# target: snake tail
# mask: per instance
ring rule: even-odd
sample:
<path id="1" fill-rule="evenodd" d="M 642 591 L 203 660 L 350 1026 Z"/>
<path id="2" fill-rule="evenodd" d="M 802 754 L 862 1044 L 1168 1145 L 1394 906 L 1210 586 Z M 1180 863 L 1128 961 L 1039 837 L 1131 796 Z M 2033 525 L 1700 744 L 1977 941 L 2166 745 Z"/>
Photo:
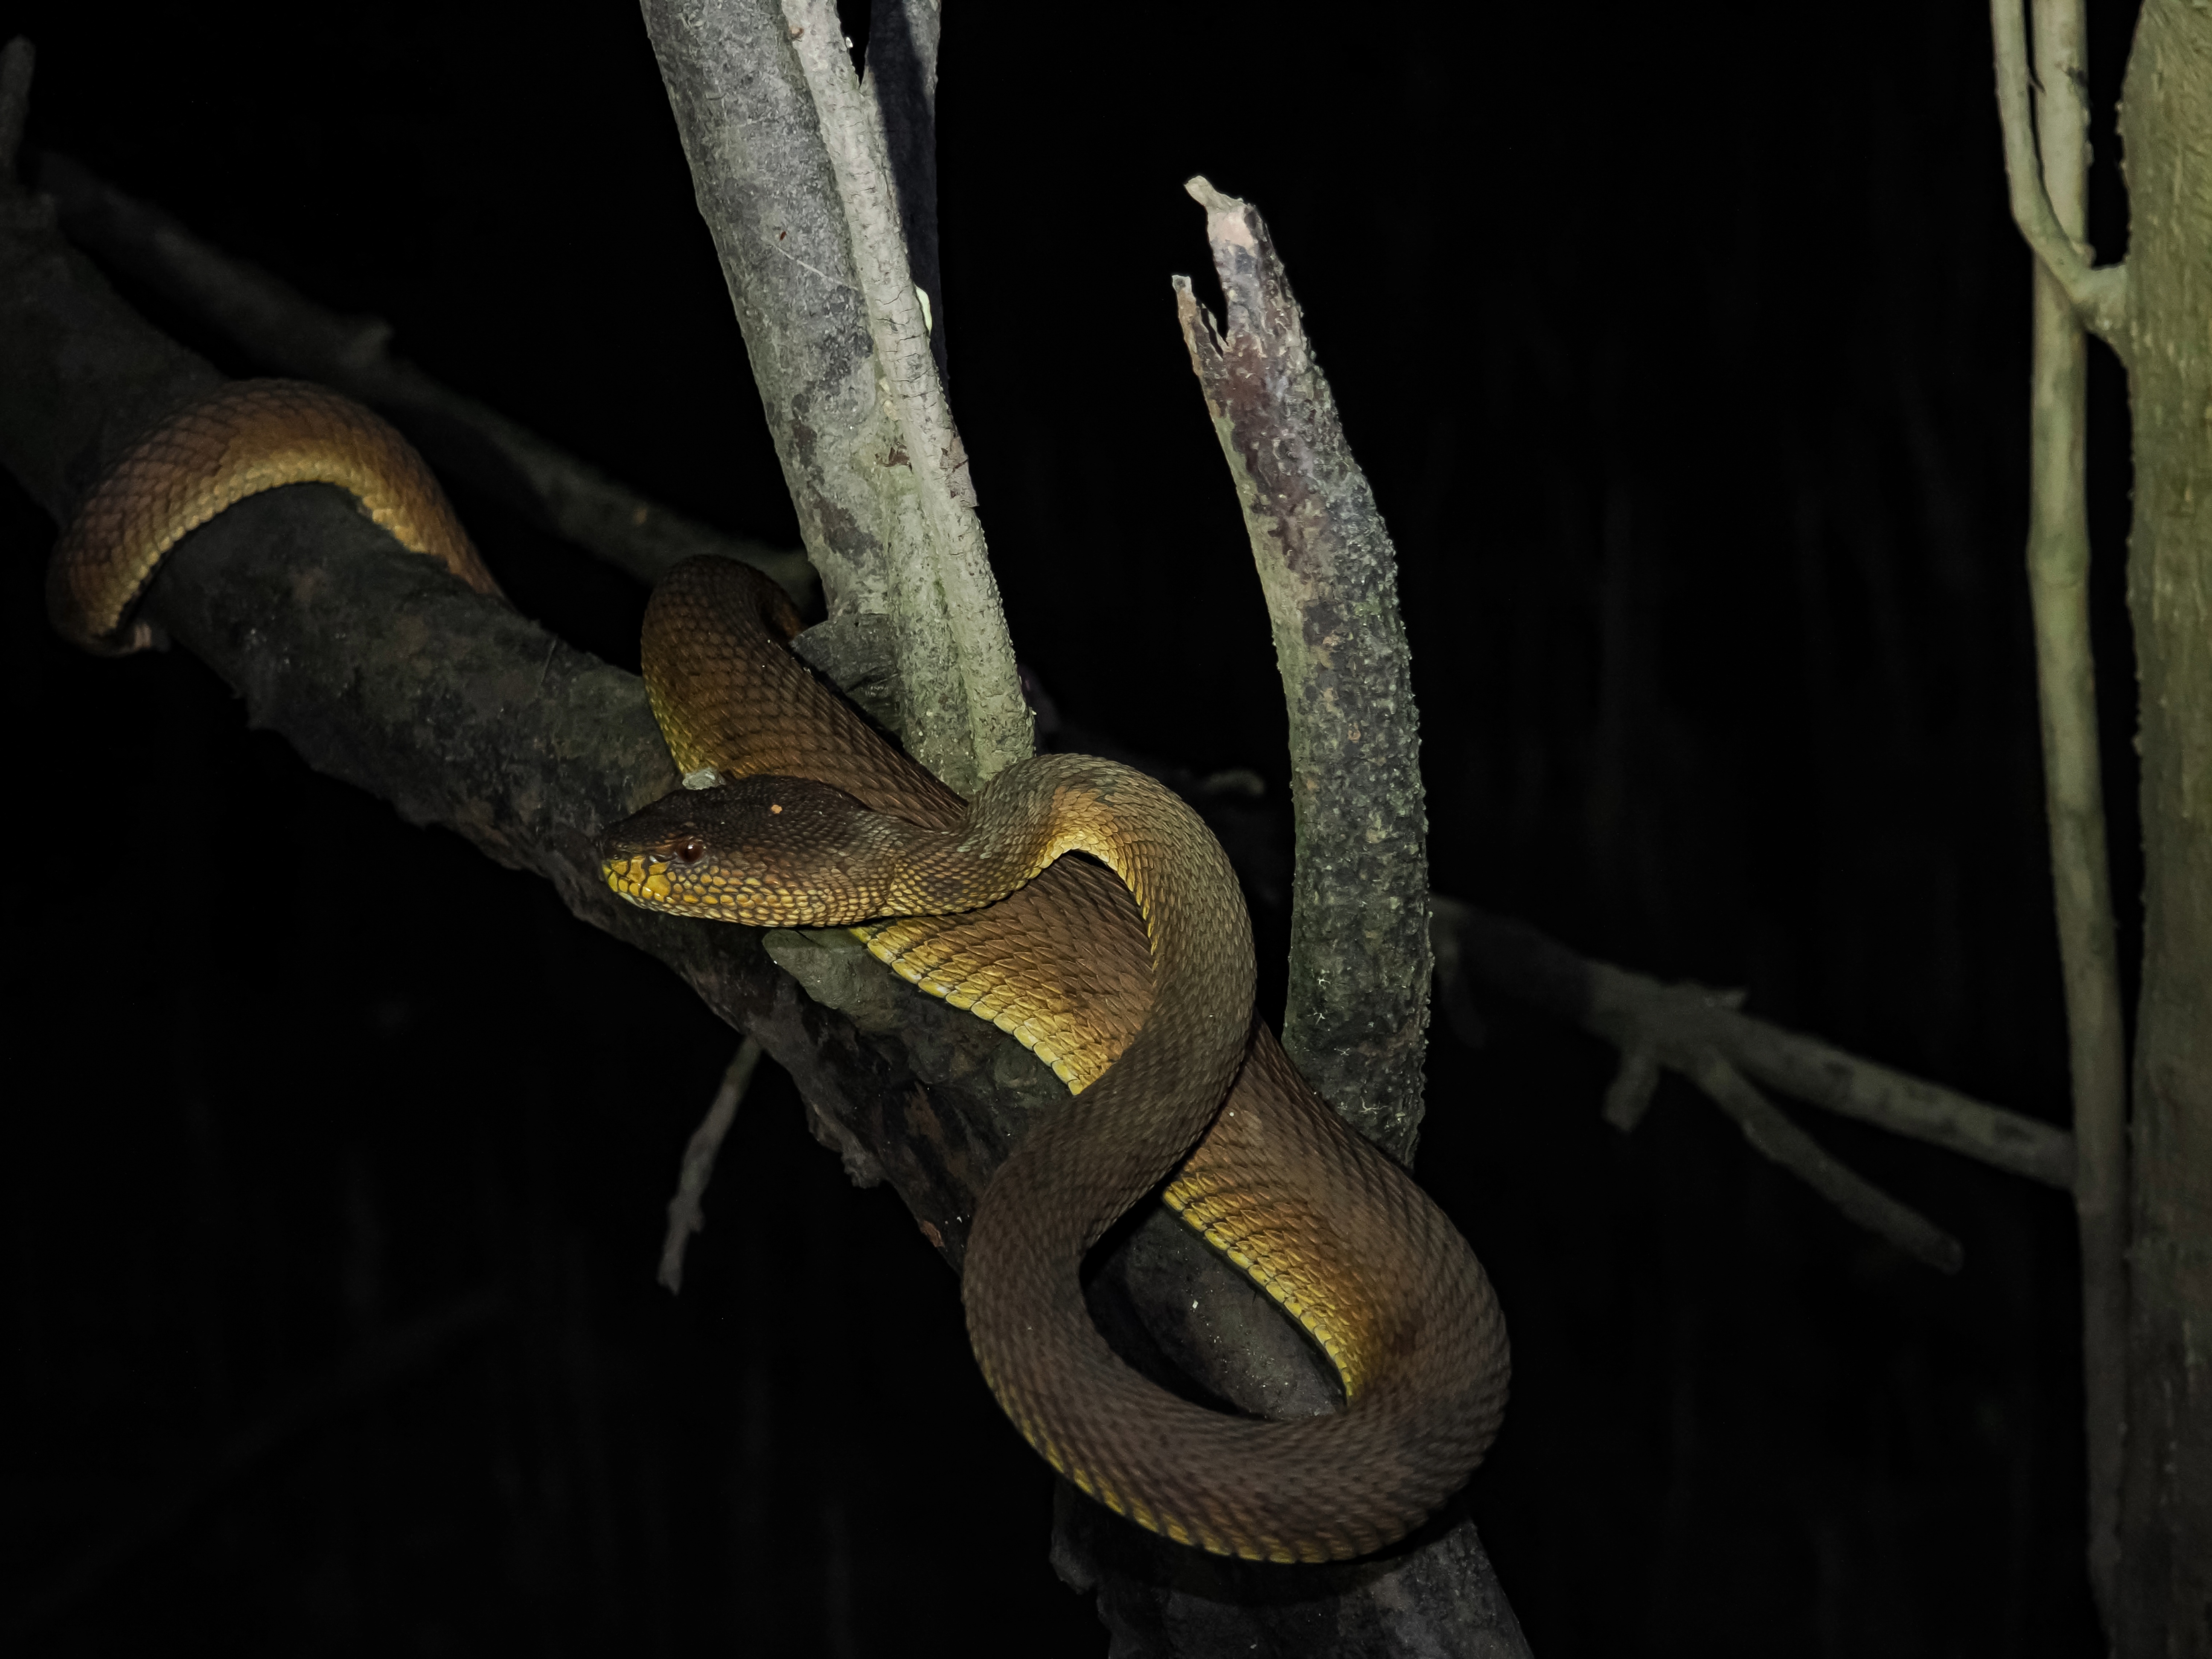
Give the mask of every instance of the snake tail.
<path id="1" fill-rule="evenodd" d="M 48 563 L 47 599 L 50 619 L 64 638 L 97 654 L 126 654 L 152 643 L 152 630 L 131 613 L 179 538 L 245 497 L 287 484 L 331 483 L 353 494 L 365 513 L 411 550 L 434 556 L 477 592 L 496 597 L 498 590 L 428 466 L 402 436 L 379 416 L 351 399 L 312 383 L 278 380 L 228 381 L 206 398 L 172 413 L 143 435 L 102 476 L 80 505 Z"/>

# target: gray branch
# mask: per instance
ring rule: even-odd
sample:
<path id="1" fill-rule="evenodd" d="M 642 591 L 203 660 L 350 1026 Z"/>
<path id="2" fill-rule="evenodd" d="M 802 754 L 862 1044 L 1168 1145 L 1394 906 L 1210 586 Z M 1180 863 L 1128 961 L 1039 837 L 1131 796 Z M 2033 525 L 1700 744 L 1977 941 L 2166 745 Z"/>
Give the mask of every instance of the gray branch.
<path id="1" fill-rule="evenodd" d="M 941 380 L 948 372 L 946 314 L 942 286 L 937 202 L 935 111 L 941 19 L 941 0 L 872 0 L 865 82 L 884 127 L 885 147 L 896 190 L 912 279 L 928 297 L 931 350 Z"/>
<path id="2" fill-rule="evenodd" d="M 832 7 L 785 9 L 775 0 L 644 0 L 644 14 L 809 553 L 823 578 L 830 617 L 806 653 L 891 715 L 911 753 L 963 789 L 1029 748 L 1029 730 L 995 588 L 984 562 L 966 463 L 933 361 L 901 216 L 921 212 L 922 195 L 894 186 L 889 147 L 895 127 L 905 155 L 918 143 L 908 102 L 880 115 L 854 80 Z M 906 11 L 916 62 L 902 75 L 902 100 L 933 82 L 934 33 L 924 6 Z"/>
<path id="3" fill-rule="evenodd" d="M 1367 482 L 1352 455 L 1280 261 L 1258 213 L 1196 178 L 1186 188 L 1206 210 L 1207 235 L 1229 310 L 1219 325 L 1198 305 L 1188 277 L 1174 279 L 1182 332 L 1239 497 L 1264 590 L 1288 708 L 1297 848 L 1285 1048 L 1320 1093 L 1362 1132 L 1402 1159 L 1410 1158 L 1421 1116 L 1431 965 L 1425 809 L 1408 651 L 1397 603 L 1395 553 Z"/>
<path id="4" fill-rule="evenodd" d="M 1686 1075 L 1735 1123 L 1753 1149 L 1805 1182 L 1851 1221 L 1887 1240 L 1899 1249 L 1944 1273 L 1956 1273 L 1963 1264 L 1963 1250 L 1958 1241 L 1843 1164 L 1778 1108 L 1716 1049 L 1706 1048 L 1693 1054 Z"/>
<path id="5" fill-rule="evenodd" d="M 1741 996 L 1694 985 L 1670 985 L 1579 956 L 1528 925 L 1437 895 L 1433 899 L 1437 970 L 1448 985 L 1457 977 L 1534 1006 L 1613 1043 L 1624 1058 L 1604 1107 L 1607 1121 L 1626 1131 L 1640 1121 L 1662 1066 L 1682 1073 L 1729 1114 L 1758 1150 L 1803 1178 L 1850 1217 L 1934 1266 L 1955 1270 L 1958 1245 L 1926 1220 L 1844 1168 L 1765 1098 L 1752 1079 L 1808 1103 L 1942 1147 L 2054 1188 L 2069 1190 L 2075 1176 L 2075 1139 L 2062 1130 L 1886 1067 L 1738 1012 Z"/>
<path id="6" fill-rule="evenodd" d="M 849 250 L 836 185 L 776 0 L 644 0 L 643 14 L 691 171 L 699 209 L 714 239 L 808 554 L 821 575 L 832 626 L 889 611 L 888 527 L 872 476 L 896 445 L 892 423 L 878 397 L 872 345 Z"/>
<path id="7" fill-rule="evenodd" d="M 2079 311 L 2053 272 L 2039 265 L 2033 284 L 2027 574 L 2034 637 L 2055 917 L 2066 1007 L 2077 1163 L 2074 1191 L 2081 1246 L 2090 1575 L 2099 1606 L 2111 1628 L 2118 1559 L 2118 1510 L 2126 1383 L 2127 1056 L 2102 789 L 2088 582 L 2091 556 L 2086 476 L 2087 349 Z M 2082 0 L 2034 0 L 2038 176 L 2060 229 L 2075 239 L 2086 229 L 2088 145 Z"/>
<path id="8" fill-rule="evenodd" d="M 2124 334 L 2129 283 L 2126 264 L 2094 268 L 2087 245 L 2076 241 L 2061 224 L 2045 188 L 2029 110 L 2029 73 L 2021 0 L 1991 0 L 1996 91 L 2013 216 L 2025 240 L 2067 296 L 2084 325 L 2125 356 L 2128 346 Z"/>
<path id="9" fill-rule="evenodd" d="M 878 387 L 896 424 L 900 444 L 873 471 L 891 530 L 891 608 L 905 714 L 902 731 L 909 753 L 963 794 L 1033 750 L 1032 727 L 985 546 L 967 459 L 939 379 L 906 244 L 882 114 L 855 75 L 831 0 L 781 0 L 787 41 L 811 94 L 820 138 L 830 157 L 874 349 Z"/>
<path id="10" fill-rule="evenodd" d="M 720 532 L 626 487 L 498 411 L 450 388 L 390 349 L 392 327 L 379 317 L 343 317 L 314 303 L 280 279 L 207 243 L 166 212 L 118 190 L 66 156 L 49 153 L 41 159 L 37 185 L 57 204 L 65 233 L 112 269 L 126 273 L 222 333 L 250 358 L 273 372 L 331 386 L 380 410 L 442 471 L 471 482 L 539 526 L 650 585 L 677 562 L 700 555 L 733 558 L 765 570 L 801 604 L 811 596 L 814 574 L 801 554 Z"/>

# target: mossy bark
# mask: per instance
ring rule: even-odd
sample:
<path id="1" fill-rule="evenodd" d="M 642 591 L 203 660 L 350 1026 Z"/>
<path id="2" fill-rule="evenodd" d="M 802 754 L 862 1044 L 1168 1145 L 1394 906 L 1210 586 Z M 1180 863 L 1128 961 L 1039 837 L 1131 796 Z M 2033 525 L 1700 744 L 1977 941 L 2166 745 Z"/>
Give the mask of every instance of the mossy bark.
<path id="1" fill-rule="evenodd" d="M 2212 9 L 2198 0 L 2145 0 L 2125 82 L 2121 124 L 2131 216 L 2128 313 L 2120 348 L 2128 365 L 2136 468 L 2128 587 L 2139 677 L 2145 933 L 2133 1075 L 2127 1419 L 2122 1492 L 2120 1593 L 2113 1636 L 2126 1659 L 2212 1656 Z"/>

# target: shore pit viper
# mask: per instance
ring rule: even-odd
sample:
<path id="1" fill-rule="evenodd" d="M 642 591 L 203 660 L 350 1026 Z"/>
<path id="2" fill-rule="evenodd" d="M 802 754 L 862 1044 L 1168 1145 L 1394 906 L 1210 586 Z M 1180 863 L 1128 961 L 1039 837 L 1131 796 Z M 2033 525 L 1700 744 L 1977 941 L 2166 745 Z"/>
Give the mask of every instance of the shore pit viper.
<path id="1" fill-rule="evenodd" d="M 1502 1419 L 1510 1366 L 1504 1325 L 1487 1279 L 1462 1237 L 1405 1172 L 1348 1129 L 1304 1082 L 1264 1023 L 1252 1019 L 1250 929 L 1233 873 L 1207 829 L 1175 795 L 1138 771 L 1085 757 L 1041 756 L 1005 771 L 964 802 L 884 740 L 788 650 L 798 620 L 773 582 L 733 562 L 695 559 L 669 573 L 647 608 L 643 667 L 651 702 L 680 770 L 728 781 L 674 795 L 607 831 L 603 872 L 617 892 L 654 909 L 761 926 L 853 927 L 904 978 L 1018 1036 L 1073 1091 L 1019 1139 L 978 1205 L 963 1280 L 971 1340 L 988 1384 L 1028 1441 L 1093 1498 L 1176 1541 L 1256 1560 L 1322 1561 L 1370 1553 L 1419 1525 L 1479 1464 Z M 161 422 L 94 486 L 56 548 L 47 592 L 55 626 L 87 649 L 120 653 L 149 641 L 131 611 L 175 541 L 246 495 L 292 483 L 336 483 L 401 540 L 489 596 L 499 592 L 420 457 L 382 420 L 336 393 L 295 381 L 240 381 Z M 1083 1256 L 1121 1214 L 1158 1188 L 1168 1206 L 1295 1319 L 1335 1365 L 1346 1407 L 1334 1415 L 1270 1422 L 1194 1406 L 1140 1376 L 1111 1352 L 1087 1317 L 1079 1278 Z"/>

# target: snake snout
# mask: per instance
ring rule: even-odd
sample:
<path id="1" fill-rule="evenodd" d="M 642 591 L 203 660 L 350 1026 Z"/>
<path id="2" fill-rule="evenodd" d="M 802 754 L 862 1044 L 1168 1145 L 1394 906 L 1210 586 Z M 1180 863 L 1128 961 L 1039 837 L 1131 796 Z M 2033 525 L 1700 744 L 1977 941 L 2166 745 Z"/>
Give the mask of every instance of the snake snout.
<path id="1" fill-rule="evenodd" d="M 758 926 L 836 927 L 850 925 L 883 915 L 885 903 L 881 821 L 842 792 L 811 780 L 757 775 L 708 789 L 678 791 L 603 832 L 599 847 L 602 877 L 615 891 L 644 908 Z"/>

